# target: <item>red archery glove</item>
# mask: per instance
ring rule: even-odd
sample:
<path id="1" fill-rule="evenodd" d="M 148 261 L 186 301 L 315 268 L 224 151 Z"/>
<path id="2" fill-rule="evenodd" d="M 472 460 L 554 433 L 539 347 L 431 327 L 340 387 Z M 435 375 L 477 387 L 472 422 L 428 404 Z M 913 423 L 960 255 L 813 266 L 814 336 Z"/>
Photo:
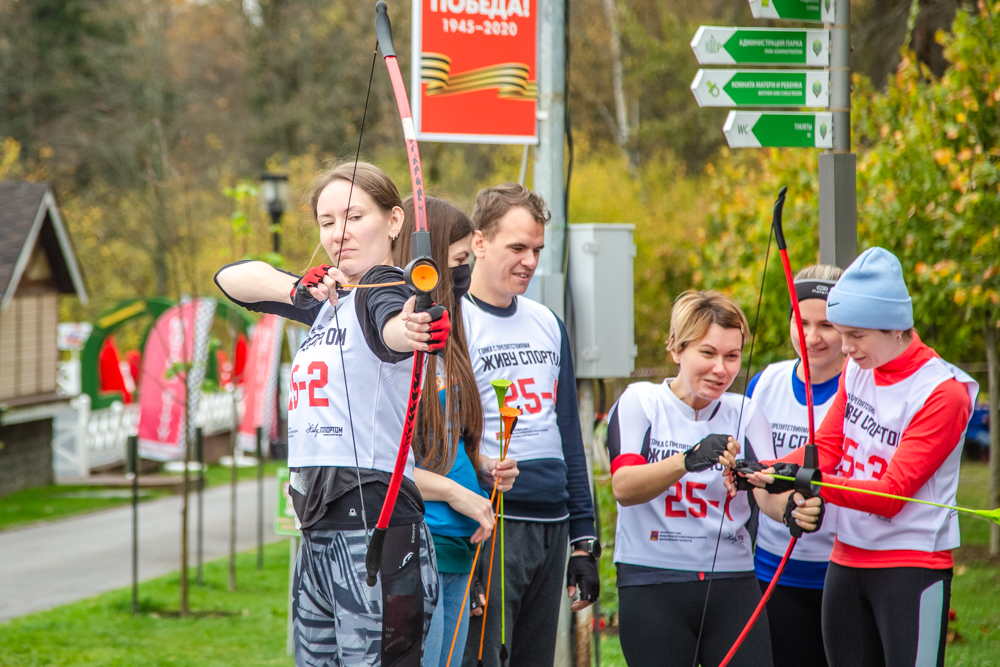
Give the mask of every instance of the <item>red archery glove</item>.
<path id="1" fill-rule="evenodd" d="M 320 265 L 310 269 L 300 278 L 294 283 L 290 295 L 291 303 L 298 308 L 303 309 L 313 308 L 320 303 L 309 291 L 309 287 L 316 287 L 320 284 L 332 265 Z"/>
<path id="2" fill-rule="evenodd" d="M 446 308 L 440 305 L 434 304 L 428 311 L 432 318 L 430 325 L 430 338 L 428 342 L 429 352 L 435 354 L 440 354 L 443 350 L 446 344 L 451 331 L 450 315 Z"/>

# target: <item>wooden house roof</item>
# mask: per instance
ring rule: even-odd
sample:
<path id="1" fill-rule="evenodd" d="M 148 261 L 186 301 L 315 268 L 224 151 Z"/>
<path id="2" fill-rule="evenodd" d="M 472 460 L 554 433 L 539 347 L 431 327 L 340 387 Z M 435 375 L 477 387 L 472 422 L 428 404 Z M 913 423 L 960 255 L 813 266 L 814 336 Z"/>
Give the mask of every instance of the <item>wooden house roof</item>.
<path id="1" fill-rule="evenodd" d="M 88 300 L 86 288 L 67 233 L 56 204 L 55 199 L 47 183 L 0 182 L 0 310 L 6 310 L 10 303 L 27 268 L 36 244 L 41 246 L 51 267 L 54 280 L 60 293 L 77 295 L 85 305 Z"/>

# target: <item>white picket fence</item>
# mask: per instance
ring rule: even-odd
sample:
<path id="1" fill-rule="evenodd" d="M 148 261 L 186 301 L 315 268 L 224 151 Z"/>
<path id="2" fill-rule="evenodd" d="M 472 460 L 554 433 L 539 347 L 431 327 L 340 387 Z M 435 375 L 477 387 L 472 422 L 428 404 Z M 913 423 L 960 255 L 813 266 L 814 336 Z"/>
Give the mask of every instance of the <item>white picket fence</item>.
<path id="1" fill-rule="evenodd" d="M 53 468 L 56 479 L 87 477 L 94 468 L 124 461 L 126 456 L 126 443 L 128 436 L 137 433 L 139 418 L 139 404 L 125 405 L 117 401 L 108 408 L 97 410 L 90 410 L 91 401 L 88 395 L 79 395 L 70 402 L 70 408 L 53 418 Z M 231 430 L 233 426 L 233 393 L 228 391 L 203 394 L 195 423 L 203 429 L 204 436 Z M 237 401 L 238 418 L 242 413 L 242 401 Z"/>

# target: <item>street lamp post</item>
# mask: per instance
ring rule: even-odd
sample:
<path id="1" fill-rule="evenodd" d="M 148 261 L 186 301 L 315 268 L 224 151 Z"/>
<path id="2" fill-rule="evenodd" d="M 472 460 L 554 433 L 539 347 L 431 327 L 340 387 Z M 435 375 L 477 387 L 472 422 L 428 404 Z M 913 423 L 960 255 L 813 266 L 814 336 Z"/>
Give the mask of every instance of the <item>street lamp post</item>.
<path id="1" fill-rule="evenodd" d="M 280 235 L 279 226 L 282 215 L 287 208 L 288 194 L 288 176 L 283 174 L 276 174 L 265 172 L 260 175 L 261 187 L 261 209 L 270 213 L 273 230 L 273 252 L 277 254 L 280 250 Z"/>

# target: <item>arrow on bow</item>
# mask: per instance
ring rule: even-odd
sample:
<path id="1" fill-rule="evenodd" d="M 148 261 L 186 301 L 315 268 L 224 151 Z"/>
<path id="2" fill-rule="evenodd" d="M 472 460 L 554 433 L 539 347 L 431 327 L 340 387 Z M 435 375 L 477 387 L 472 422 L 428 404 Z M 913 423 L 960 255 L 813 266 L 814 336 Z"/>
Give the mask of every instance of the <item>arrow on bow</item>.
<path id="1" fill-rule="evenodd" d="M 432 258 L 430 235 L 427 229 L 426 203 L 423 185 L 423 177 L 415 131 L 405 88 L 393 46 L 390 21 L 388 16 L 386 3 L 380 0 L 376 5 L 375 25 L 378 43 L 388 70 L 401 120 L 406 144 L 413 197 L 416 230 L 412 237 L 412 259 L 404 270 L 405 283 L 417 292 L 415 312 L 428 311 L 432 305 L 430 293 L 438 284 L 440 276 L 438 268 Z M 389 486 L 366 556 L 367 583 L 371 588 L 377 583 L 387 529 L 395 506 L 409 454 L 421 394 L 425 356 L 423 351 L 414 352 L 409 396 L 400 444 Z"/>
<path id="2" fill-rule="evenodd" d="M 966 513 L 973 514 L 992 521 L 1000 525 L 1000 508 L 992 510 L 980 510 L 945 504 L 881 492 L 834 483 L 816 481 L 811 484 L 820 487 L 835 488 L 842 491 L 848 491 L 892 499 L 901 501 L 918 503 Z M 794 478 L 776 474 L 771 476 L 777 479 L 787 481 L 794 481 Z"/>

